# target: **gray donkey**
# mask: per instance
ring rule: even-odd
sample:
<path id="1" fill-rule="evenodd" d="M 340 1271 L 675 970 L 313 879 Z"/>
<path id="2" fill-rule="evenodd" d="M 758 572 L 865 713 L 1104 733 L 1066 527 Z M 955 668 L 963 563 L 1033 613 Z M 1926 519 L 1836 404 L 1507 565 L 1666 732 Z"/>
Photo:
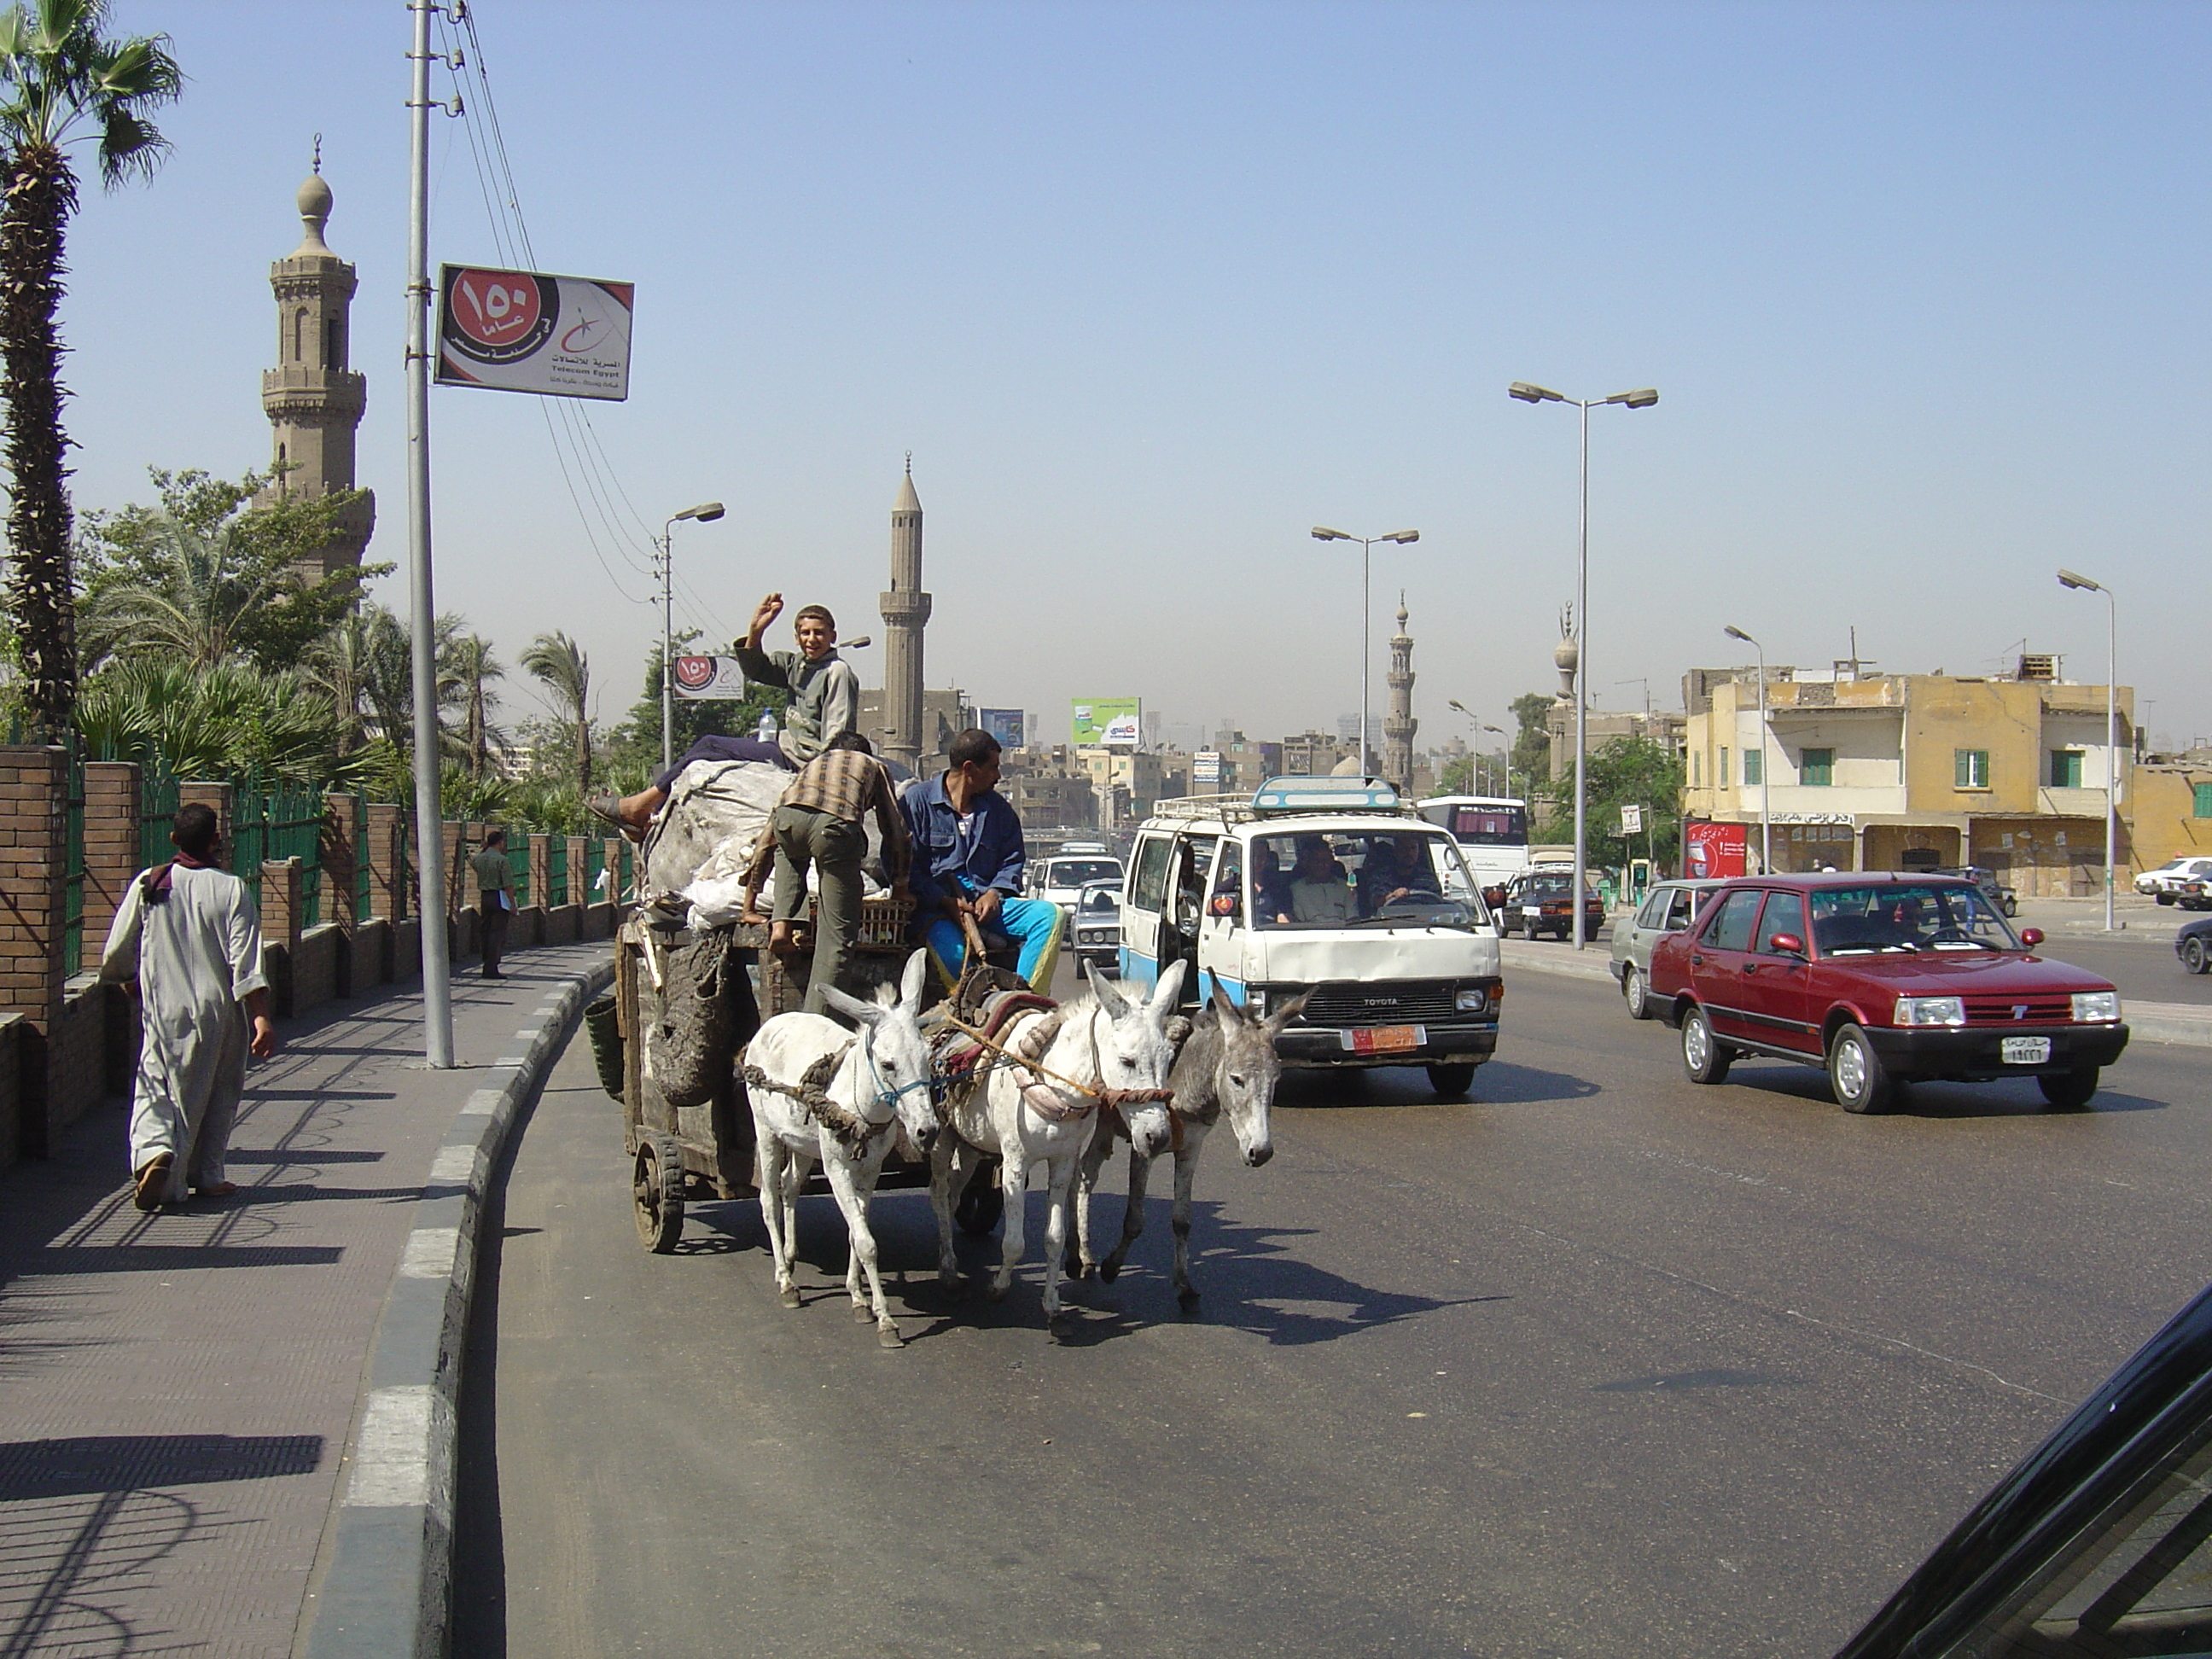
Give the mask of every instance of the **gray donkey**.
<path id="1" fill-rule="evenodd" d="M 1178 1055 L 1168 1083 L 1173 1092 L 1171 1149 L 1176 1166 L 1171 1226 L 1175 1240 L 1173 1279 L 1182 1309 L 1192 1311 L 1200 1298 L 1188 1275 L 1190 1216 L 1195 1168 L 1207 1136 L 1225 1110 L 1246 1165 L 1258 1169 L 1273 1156 L 1268 1114 L 1281 1069 L 1274 1042 L 1284 1026 L 1304 1006 L 1305 996 L 1295 998 L 1263 1019 L 1253 1019 L 1225 996 L 1217 983 L 1211 987 L 1212 1006 L 1200 1014 Z M 1105 1282 L 1116 1279 L 1131 1244 L 1141 1233 L 1151 1157 L 1132 1147 L 1127 1203 L 1121 1240 L 1102 1262 L 1091 1254 L 1091 1205 L 1099 1174 L 1116 1140 L 1127 1139 L 1116 1115 L 1103 1113 L 1081 1161 L 1077 1211 L 1077 1249 L 1066 1265 L 1070 1276 L 1088 1279 L 1094 1267 Z"/>

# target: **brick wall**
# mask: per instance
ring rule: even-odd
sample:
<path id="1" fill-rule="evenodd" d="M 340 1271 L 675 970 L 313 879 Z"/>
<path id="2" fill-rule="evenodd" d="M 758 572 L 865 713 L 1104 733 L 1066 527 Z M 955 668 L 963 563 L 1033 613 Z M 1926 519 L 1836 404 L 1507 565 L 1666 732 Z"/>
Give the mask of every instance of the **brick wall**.
<path id="1" fill-rule="evenodd" d="M 413 977 L 421 974 L 421 922 L 419 918 L 409 917 L 392 923 L 391 933 L 390 977 L 395 981 Z"/>
<path id="2" fill-rule="evenodd" d="M 325 883 L 325 919 L 349 930 L 356 921 L 358 860 L 362 851 L 355 844 L 357 797 L 347 793 L 331 793 L 325 795 L 325 815 L 320 836 L 319 854 Z"/>
<path id="3" fill-rule="evenodd" d="M 0 1170 L 16 1162 L 21 1155 L 22 1133 L 21 1101 L 23 1066 L 20 1045 L 27 1025 L 19 1014 L 0 1015 Z"/>
<path id="4" fill-rule="evenodd" d="M 335 923 L 326 923 L 301 934 L 291 952 L 292 1011 L 295 1016 L 337 997 L 340 961 L 347 944 L 345 931 Z"/>
<path id="5" fill-rule="evenodd" d="M 19 1150 L 26 1156 L 45 1156 L 51 1141 L 46 1079 L 46 1044 L 61 1017 L 64 988 L 61 968 L 66 866 L 66 757 L 59 748 L 10 744 L 0 748 L 0 814 L 5 815 L 0 839 L 0 1012 L 21 1015 L 26 1025 L 19 1042 L 21 1089 L 17 1121 Z"/>
<path id="6" fill-rule="evenodd" d="M 61 1131 L 100 1103 L 107 1093 L 107 1022 L 112 998 L 123 994 L 118 988 L 101 984 L 95 975 L 82 974 L 68 981 L 61 1011 L 46 1044 L 46 1135 L 48 1146 Z"/>
<path id="7" fill-rule="evenodd" d="M 380 917 L 360 923 L 355 929 L 348 955 L 349 995 L 360 996 L 393 979 L 392 922 Z"/>
<path id="8" fill-rule="evenodd" d="M 404 845 L 406 814 L 398 805 L 372 802 L 368 809 L 367 847 L 362 851 L 370 870 L 369 912 L 373 918 L 395 921 L 409 914 Z"/>
<path id="9" fill-rule="evenodd" d="M 139 868 L 142 792 L 140 768 L 127 762 L 87 762 L 83 767 L 85 806 L 82 834 L 85 869 L 82 911 L 83 963 L 88 966 L 96 960 L 128 884 Z"/>

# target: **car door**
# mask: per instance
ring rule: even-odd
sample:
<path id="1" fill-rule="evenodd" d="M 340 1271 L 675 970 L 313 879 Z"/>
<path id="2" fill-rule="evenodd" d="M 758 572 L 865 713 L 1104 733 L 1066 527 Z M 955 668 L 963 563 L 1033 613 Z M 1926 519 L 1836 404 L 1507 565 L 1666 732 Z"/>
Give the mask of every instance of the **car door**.
<path id="1" fill-rule="evenodd" d="M 1244 847 L 1234 836 L 1223 837 L 1213 863 L 1200 935 L 1199 970 L 1195 984 L 1195 999 L 1203 1006 L 1209 1001 L 1211 988 L 1218 983 L 1231 1001 L 1240 1006 L 1244 1002 L 1244 948 L 1249 924 L 1244 877 Z"/>
<path id="2" fill-rule="evenodd" d="M 1740 965 L 1741 1001 L 1748 1031 L 1767 1041 L 1803 1052 L 1818 1052 L 1818 1033 L 1809 1009 L 1810 970 L 1805 947 L 1808 938 L 1804 895 L 1793 891 L 1773 890 L 1768 894 L 1748 951 Z M 1778 937 L 1796 940 L 1800 948 L 1793 951 L 1776 946 Z"/>
<path id="3" fill-rule="evenodd" d="M 1719 1036 L 1766 1040 L 1745 1002 L 1746 968 L 1750 964 L 1759 911 L 1765 895 L 1759 888 L 1742 888 L 1726 891 L 1706 919 L 1689 951 L 1692 994 L 1705 1006 L 1712 1030 Z"/>
<path id="4" fill-rule="evenodd" d="M 1120 917 L 1120 979 L 1149 991 L 1159 974 L 1173 837 L 1166 832 L 1141 833 L 1130 864 Z"/>

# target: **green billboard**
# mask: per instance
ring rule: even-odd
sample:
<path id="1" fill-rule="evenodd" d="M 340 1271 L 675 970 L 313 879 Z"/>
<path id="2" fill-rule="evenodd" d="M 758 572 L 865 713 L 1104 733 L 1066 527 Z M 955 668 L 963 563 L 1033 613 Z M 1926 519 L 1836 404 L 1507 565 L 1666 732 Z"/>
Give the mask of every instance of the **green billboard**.
<path id="1" fill-rule="evenodd" d="M 1135 697 L 1074 699 L 1072 703 L 1072 742 L 1078 746 L 1109 745 L 1135 747 L 1139 741 L 1141 698 Z"/>

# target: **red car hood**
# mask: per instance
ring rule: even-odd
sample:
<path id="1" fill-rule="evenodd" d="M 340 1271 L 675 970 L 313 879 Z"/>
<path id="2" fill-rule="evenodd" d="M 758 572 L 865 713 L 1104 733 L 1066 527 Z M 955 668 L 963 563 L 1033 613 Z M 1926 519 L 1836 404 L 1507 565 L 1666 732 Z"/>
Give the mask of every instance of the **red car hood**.
<path id="1" fill-rule="evenodd" d="M 2112 990 L 2112 983 L 2069 964 L 2029 954 L 1977 951 L 1922 951 L 1911 956 L 1891 953 L 1854 954 L 1823 959 L 1821 967 L 1874 984 L 1899 995 L 1982 995 Z"/>

